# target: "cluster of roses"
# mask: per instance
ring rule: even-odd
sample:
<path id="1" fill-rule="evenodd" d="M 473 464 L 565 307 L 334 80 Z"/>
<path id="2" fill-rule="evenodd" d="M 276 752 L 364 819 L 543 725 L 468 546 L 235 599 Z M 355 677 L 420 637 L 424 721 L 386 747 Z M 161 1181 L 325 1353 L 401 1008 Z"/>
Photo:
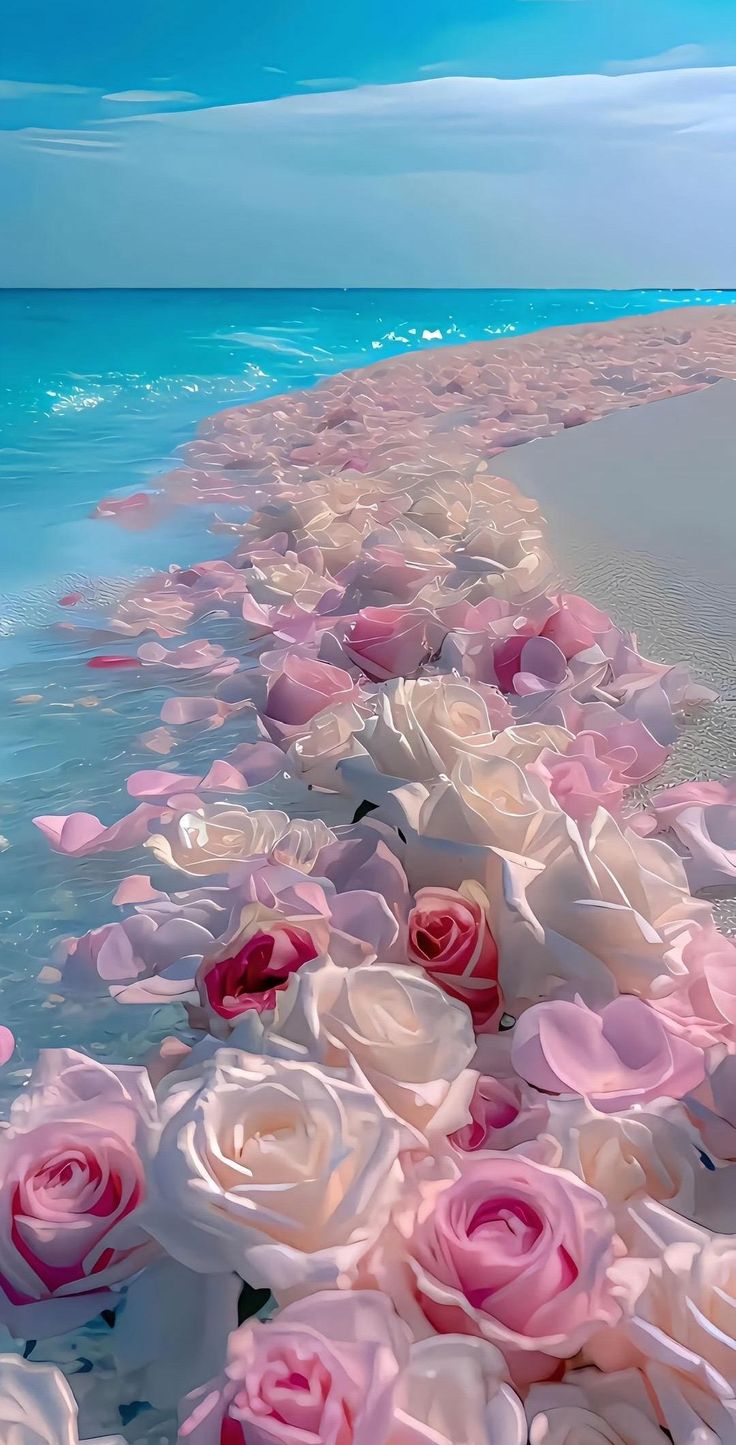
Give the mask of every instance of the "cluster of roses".
<path id="1" fill-rule="evenodd" d="M 537 509 L 482 467 L 455 472 L 404 465 L 378 476 L 351 472 L 273 485 L 259 512 L 240 524 L 233 556 L 137 585 L 111 624 L 118 637 L 152 628 L 166 641 L 214 610 L 242 630 L 231 650 L 203 639 L 140 645 L 135 665 L 191 678 L 190 691 L 169 700 L 150 744 L 164 752 L 175 728 L 243 727 L 256 709 L 260 733 L 198 775 L 150 769 L 130 778 L 135 811 L 110 828 L 86 814 L 37 820 L 55 847 L 76 856 L 143 843 L 180 891 L 131 874 L 115 894 L 126 915 L 66 946 L 69 985 L 101 981 L 125 1004 L 181 1000 L 191 1028 L 148 1067 L 109 1067 L 66 1049 L 44 1053 L 0 1140 L 0 1318 L 14 1338 L 38 1340 L 107 1315 L 122 1368 L 145 1371 L 147 1398 L 157 1405 L 181 1386 L 179 1441 L 199 1445 L 650 1445 L 736 1443 L 736 945 L 716 930 L 710 905 L 690 892 L 735 876 L 736 797 L 728 784 L 684 785 L 636 802 L 630 790 L 655 776 L 676 738 L 678 713 L 707 698 L 681 671 L 642 659 L 634 639 L 584 599 L 555 590 Z M 76 1442 L 73 1402 L 61 1382 L 11 1357 L 0 1363 L 0 1420 L 35 1388 L 34 1442 Z M 282 771 L 354 822 L 299 818 L 221 798 L 274 780 Z"/>
<path id="2" fill-rule="evenodd" d="M 558 328 L 450 349 L 421 349 L 328 377 L 316 385 L 217 413 L 200 425 L 198 437 L 183 448 L 180 465 L 157 482 L 157 490 L 102 500 L 95 514 L 136 529 L 156 523 L 172 505 L 261 506 L 275 481 L 290 483 L 295 470 L 310 479 L 352 471 L 377 476 L 413 457 L 424 471 L 427 456 L 457 473 L 465 455 L 491 457 L 507 449 L 617 410 L 685 393 L 724 378 L 736 378 L 736 329 L 732 306 L 691 307 L 668 315 L 632 316 L 599 324 Z"/>

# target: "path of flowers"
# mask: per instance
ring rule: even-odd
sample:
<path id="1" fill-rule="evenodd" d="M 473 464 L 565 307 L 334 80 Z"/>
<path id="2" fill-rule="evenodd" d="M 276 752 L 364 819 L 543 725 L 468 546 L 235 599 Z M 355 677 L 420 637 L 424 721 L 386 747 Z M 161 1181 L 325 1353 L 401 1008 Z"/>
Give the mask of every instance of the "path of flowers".
<path id="1" fill-rule="evenodd" d="M 99 514 L 139 526 L 176 504 L 216 505 L 230 555 L 138 583 L 104 625 L 73 626 L 89 666 L 179 683 L 142 742 L 164 760 L 190 735 L 215 734 L 208 769 L 185 775 L 170 762 L 130 775 L 131 812 L 109 825 L 86 813 L 36 819 L 52 847 L 78 860 L 105 850 L 141 849 L 113 901 L 122 917 L 65 946 L 67 976 L 133 1006 L 181 1000 L 189 1021 L 149 1065 L 108 1067 L 70 1049 L 44 1052 L 0 1142 L 0 1318 L 14 1338 L 32 1342 L 103 1320 L 122 1370 L 137 1370 L 140 1403 L 179 1408 L 179 1441 L 194 1445 L 692 1445 L 736 1442 L 736 944 L 716 931 L 710 904 L 690 891 L 731 885 L 736 874 L 736 783 L 700 782 L 642 795 L 675 744 L 679 721 L 713 697 L 680 669 L 643 659 L 632 636 L 583 598 L 559 590 L 537 506 L 493 476 L 493 453 L 529 437 L 736 374 L 736 315 L 722 307 L 411 356 L 210 419 L 156 496 L 100 503 Z M 76 1405 L 59 1372 L 9 1354 L 0 1361 L 0 1413 L 14 1445 L 77 1445 Z M 248 793 L 287 774 L 311 816 L 248 806 Z M 317 818 L 311 790 L 323 791 L 332 826 Z"/>

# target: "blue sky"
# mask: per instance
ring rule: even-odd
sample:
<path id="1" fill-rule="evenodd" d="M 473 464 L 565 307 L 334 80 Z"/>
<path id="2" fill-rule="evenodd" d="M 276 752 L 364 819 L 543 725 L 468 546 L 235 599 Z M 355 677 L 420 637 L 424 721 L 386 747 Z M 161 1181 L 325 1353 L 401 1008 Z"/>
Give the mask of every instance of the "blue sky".
<path id="1" fill-rule="evenodd" d="M 6 215 L 0 254 L 0 285 L 734 285 L 730 238 L 736 214 L 732 145 L 736 128 L 736 0 L 363 0 L 259 0 L 68 0 L 3 0 L 0 76 L 0 175 Z"/>

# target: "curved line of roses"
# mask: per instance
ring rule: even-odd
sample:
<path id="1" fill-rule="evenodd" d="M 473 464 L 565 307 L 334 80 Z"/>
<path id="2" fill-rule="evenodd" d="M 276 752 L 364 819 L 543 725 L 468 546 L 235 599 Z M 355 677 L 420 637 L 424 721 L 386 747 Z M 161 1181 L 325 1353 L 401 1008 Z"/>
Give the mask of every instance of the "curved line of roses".
<path id="1" fill-rule="evenodd" d="M 730 876 L 733 802 L 728 785 L 692 785 L 656 796 L 645 814 L 631 812 L 627 787 L 656 773 L 674 738 L 672 714 L 705 696 L 678 671 L 644 661 L 631 638 L 579 597 L 543 593 L 549 574 L 533 506 L 487 475 L 398 487 L 399 509 L 383 488 L 378 529 L 360 516 L 362 486 L 344 478 L 283 499 L 241 527 L 235 567 L 212 563 L 177 574 L 160 595 L 123 604 L 118 623 L 165 617 L 173 630 L 217 600 L 240 610 L 255 642 L 276 634 L 287 646 L 261 657 L 260 697 L 221 646 L 143 644 L 135 664 L 219 677 L 214 699 L 180 698 L 165 706 L 164 725 L 220 726 L 257 699 L 264 742 L 244 743 L 202 777 L 150 771 L 130 778 L 132 796 L 151 799 L 110 829 L 87 815 L 39 820 L 55 846 L 74 855 L 146 841 L 158 857 L 196 878 L 227 874 L 227 887 L 198 887 L 169 899 L 136 875 L 116 895 L 136 912 L 70 946 L 67 976 L 95 967 L 126 1002 L 190 996 L 191 1023 L 209 1031 L 194 1049 L 172 1040 L 158 1064 L 158 1100 L 143 1069 L 109 1070 L 69 1051 L 44 1055 L 3 1139 L 11 1229 L 4 1247 L 0 1312 L 15 1330 L 64 1329 L 116 1304 L 121 1283 L 132 1280 L 120 1322 L 142 1323 L 134 1294 L 174 1261 L 199 1292 L 240 1272 L 277 1293 L 277 1321 L 233 1333 L 222 1383 L 185 1405 L 181 1439 L 251 1443 L 258 1418 L 293 1407 L 285 1441 L 325 1369 L 357 1440 L 421 1441 L 440 1418 L 448 1440 L 458 1437 L 448 1373 L 441 1402 L 428 1399 L 428 1379 L 441 1379 L 433 1331 L 482 1402 L 487 1440 L 551 1441 L 581 1423 L 607 1439 L 624 1401 L 637 1442 L 693 1413 L 731 1439 L 733 1372 L 726 1346 L 705 1328 L 707 1291 L 717 1287 L 713 1236 L 701 1223 L 694 1154 L 713 1137 L 718 1164 L 730 1167 L 734 947 L 715 931 L 708 906 L 690 896 L 681 860 L 651 835 L 664 826 L 680 841 L 692 874 Z M 342 828 L 200 801 L 198 791 L 239 791 L 278 775 L 284 754 L 304 779 L 375 805 L 374 820 Z M 672 1302 L 696 1259 L 702 1260 L 699 1334 L 674 1323 Z M 647 1181 L 638 1206 L 603 1161 L 613 1148 Z M 296 535 L 319 514 L 321 533 L 343 549 L 335 577 L 314 539 Z M 374 1353 L 357 1369 L 357 1346 L 389 1336 L 376 1396 Z M 82 1248 L 71 1257 L 65 1222 L 85 1220 Z M 563 1385 L 534 1384 L 575 1358 Z M 496 1031 L 507 1006 L 519 1020 L 510 1036 Z"/>

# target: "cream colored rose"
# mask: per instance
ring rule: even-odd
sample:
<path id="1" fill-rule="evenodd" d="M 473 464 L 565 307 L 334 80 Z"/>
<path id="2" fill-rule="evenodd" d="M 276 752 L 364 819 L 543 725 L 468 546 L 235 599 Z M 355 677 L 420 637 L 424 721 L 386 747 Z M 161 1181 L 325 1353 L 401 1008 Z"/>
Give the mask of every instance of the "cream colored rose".
<path id="1" fill-rule="evenodd" d="M 272 1289 L 281 1303 L 292 1294 L 334 1286 L 354 1266 L 381 1231 L 404 1178 L 398 1159 L 404 1140 L 402 1126 L 376 1095 L 348 1072 L 334 1074 L 311 1063 L 265 1058 L 222 1047 L 203 1062 L 169 1077 L 160 1088 L 162 1132 L 150 1179 L 151 1211 L 147 1224 L 170 1255 L 195 1271 L 206 1273 L 234 1271 L 254 1285 Z"/>
<path id="2" fill-rule="evenodd" d="M 591 1008 L 601 1008 L 622 993 L 661 1001 L 687 971 L 676 945 L 678 933 L 688 929 L 692 920 L 709 917 L 709 905 L 690 896 L 681 859 L 666 845 L 621 829 L 609 814 L 599 809 L 590 823 L 569 824 L 567 848 L 544 858 L 545 866 L 532 874 L 525 860 L 508 860 L 504 882 L 505 910 L 499 944 L 502 958 L 500 980 L 505 998 L 533 1001 L 559 996 L 570 998 L 577 992 Z"/>
<path id="3" fill-rule="evenodd" d="M 449 675 L 406 680 L 399 678 L 382 686 L 375 700 L 373 715 L 367 719 L 359 741 L 366 754 L 365 764 L 357 763 L 349 770 L 354 791 L 373 801 L 380 801 L 388 789 L 403 781 L 430 782 L 450 772 L 459 758 L 464 756 L 485 757 L 492 751 L 496 732 L 512 721 L 508 705 L 495 688 L 473 685 Z"/>
<path id="4" fill-rule="evenodd" d="M 327 595 L 336 591 L 337 585 L 332 577 L 317 573 L 290 552 L 283 559 L 249 569 L 247 573 L 248 594 L 260 607 L 274 607 L 280 609 L 290 605 L 297 607 L 300 611 L 314 612 Z"/>
<path id="5" fill-rule="evenodd" d="M 630 1370 L 604 1375 L 592 1370 L 578 1370 L 570 1373 L 562 1383 L 533 1385 L 526 1399 L 526 1411 L 529 1428 L 529 1445 L 664 1445 L 653 1399 L 640 1372 Z M 708 1445 L 707 1437 L 688 1436 L 691 1441 L 700 1440 L 702 1445 Z"/>
<path id="6" fill-rule="evenodd" d="M 206 876 L 224 874 L 244 859 L 256 856 L 266 856 L 309 873 L 320 850 L 335 841 L 335 835 L 320 819 L 290 819 L 281 811 L 250 811 L 246 808 L 214 802 L 184 814 L 171 814 L 159 833 L 151 836 L 145 844 L 161 862 L 192 876 Z"/>
<path id="7" fill-rule="evenodd" d="M 470 1012 L 463 1002 L 448 996 L 418 968 L 373 963 L 340 969 L 329 960 L 305 966 L 280 998 L 264 1048 L 278 1048 L 280 1037 L 303 1049 L 328 1067 L 346 1067 L 352 1058 L 369 1083 L 395 1113 L 420 1131 L 446 1135 L 469 1121 L 469 1103 L 476 1077 L 468 1068 L 476 1048 Z"/>
<path id="8" fill-rule="evenodd" d="M 733 1401 L 736 1394 L 736 1243 L 732 1234 L 714 1235 L 653 1200 L 641 1200 L 632 1211 L 632 1230 L 628 1256 L 617 1265 L 617 1286 L 624 1308 L 624 1319 L 613 1333 L 596 1335 L 588 1347 L 591 1360 L 605 1370 L 634 1365 L 649 1369 L 654 1362 L 682 1377 L 680 1389 L 693 1384 L 705 1385 L 716 1399 Z"/>
<path id="9" fill-rule="evenodd" d="M 549 859 L 568 852 L 574 824 L 559 808 L 541 779 L 526 775 L 520 766 L 510 758 L 491 752 L 486 757 L 460 756 L 449 776 L 428 787 L 415 782 L 396 789 L 388 798 L 382 811 L 394 825 L 400 827 L 406 838 L 406 870 L 413 887 L 435 884 L 457 888 L 468 878 L 481 882 L 494 902 L 501 888 L 502 862 L 509 855 L 513 855 L 523 871 L 534 877 Z M 350 778 L 353 762 L 344 764 L 345 775 Z"/>
<path id="10" fill-rule="evenodd" d="M 681 1105 L 665 1100 L 661 1109 L 657 1106 L 612 1114 L 601 1114 L 583 1100 L 548 1100 L 549 1116 L 544 1132 L 551 1149 L 548 1162 L 571 1171 L 606 1198 L 616 1218 L 618 1233 L 627 1238 L 630 1206 L 643 1198 L 651 1198 L 690 1218 L 697 1212 L 698 1181 L 705 1172 L 699 1158 L 698 1134 Z"/>

